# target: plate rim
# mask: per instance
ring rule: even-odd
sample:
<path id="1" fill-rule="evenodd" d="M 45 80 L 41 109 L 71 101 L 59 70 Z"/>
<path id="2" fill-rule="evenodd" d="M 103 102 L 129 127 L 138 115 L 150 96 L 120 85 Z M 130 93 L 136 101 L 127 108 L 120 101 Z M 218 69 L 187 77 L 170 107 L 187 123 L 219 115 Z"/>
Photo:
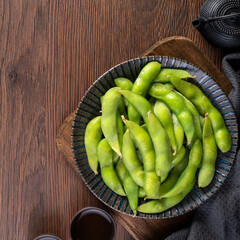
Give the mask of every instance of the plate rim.
<path id="1" fill-rule="evenodd" d="M 80 110 L 80 105 L 85 103 L 83 101 L 93 85 L 114 69 L 118 67 L 127 63 L 142 59 L 146 59 L 147 60 L 145 64 L 152 61 L 156 61 L 161 62 L 155 58 L 161 58 L 162 63 L 163 59 L 171 59 L 177 61 L 183 62 L 196 68 L 201 70 L 203 73 L 211 78 L 217 86 L 217 87 L 221 89 L 228 101 L 228 102 L 233 110 L 233 114 L 236 127 L 237 142 L 236 151 L 234 154 L 234 158 L 231 166 L 229 171 L 218 188 L 216 188 L 214 192 L 202 202 L 201 200 L 197 205 L 193 206 L 193 209 L 189 208 L 183 214 L 182 212 L 178 215 L 162 216 L 163 212 L 158 214 L 144 214 L 147 216 L 135 216 L 135 218 L 144 219 L 167 219 L 184 215 L 191 212 L 199 207 L 204 203 L 210 199 L 211 199 L 222 186 L 229 175 L 231 171 L 233 165 L 236 160 L 236 156 L 238 147 L 238 135 L 239 129 L 236 116 L 235 111 L 230 100 L 228 96 L 225 92 L 219 85 L 217 81 L 209 74 L 201 68 L 190 62 L 179 58 L 169 56 L 161 55 L 153 55 L 149 56 L 144 56 L 130 59 L 117 64 L 106 71 L 97 78 L 88 88 L 84 93 L 78 105 L 77 110 L 74 115 L 73 123 L 72 126 L 71 145 L 74 162 L 77 169 L 77 171 L 84 183 L 90 191 L 96 197 L 107 206 L 116 211 L 129 216 L 133 217 L 133 214 L 127 213 L 120 210 L 110 205 L 106 202 L 99 196 L 95 193 L 87 183 L 83 175 L 82 174 L 75 157 L 75 152 L 73 138 L 75 129 L 74 127 L 76 123 L 75 122 L 78 110 Z M 149 217 L 153 215 L 159 215 L 159 217 Z M 164 212 L 169 210 L 176 206 L 176 205 L 164 211 Z M 184 69 L 182 68 L 174 68 L 177 69 Z M 166 68 L 171 68 L 169 67 L 163 67 Z M 181 202 L 186 198 L 185 197 Z"/>

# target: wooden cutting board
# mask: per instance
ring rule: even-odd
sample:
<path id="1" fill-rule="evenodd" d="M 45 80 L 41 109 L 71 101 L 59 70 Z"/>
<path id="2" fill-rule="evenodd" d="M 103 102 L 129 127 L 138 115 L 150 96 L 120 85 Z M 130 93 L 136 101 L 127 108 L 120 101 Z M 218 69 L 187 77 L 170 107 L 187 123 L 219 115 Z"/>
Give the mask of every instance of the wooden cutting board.
<path id="1" fill-rule="evenodd" d="M 143 54 L 148 56 L 155 55 L 169 56 L 179 58 L 190 62 L 201 68 L 216 80 L 227 95 L 232 88 L 232 87 L 229 81 L 217 68 L 194 44 L 190 39 L 183 37 L 169 37 L 171 38 L 166 38 L 158 42 Z M 161 220 L 149 220 L 134 218 L 108 208 L 105 209 L 116 218 L 130 233 L 135 239 L 144 240 L 163 239 L 169 235 L 169 234 L 178 229 L 184 226 L 191 221 L 192 214 L 186 214 L 179 217 Z M 66 156 L 66 160 L 68 161 L 75 171 L 77 171 L 73 158 L 71 147 L 71 142 L 72 122 L 74 118 L 74 111 L 64 122 L 58 131 L 57 138 L 57 145 L 60 151 Z M 95 197 L 95 206 L 99 206 L 99 200 Z M 78 191 L 89 191 L 86 186 Z M 79 181 L 81 181 L 81 177 L 79 175 Z"/>

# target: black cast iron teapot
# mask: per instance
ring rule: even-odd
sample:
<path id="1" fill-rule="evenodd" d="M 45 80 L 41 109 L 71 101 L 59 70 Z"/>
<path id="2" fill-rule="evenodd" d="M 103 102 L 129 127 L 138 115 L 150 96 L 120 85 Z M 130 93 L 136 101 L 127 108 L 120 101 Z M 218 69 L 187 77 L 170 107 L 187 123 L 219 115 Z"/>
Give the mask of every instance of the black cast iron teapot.
<path id="1" fill-rule="evenodd" d="M 240 48 L 240 0 L 207 0 L 202 6 L 200 10 L 199 17 L 192 21 L 193 26 L 210 42 L 221 47 L 226 48 Z"/>

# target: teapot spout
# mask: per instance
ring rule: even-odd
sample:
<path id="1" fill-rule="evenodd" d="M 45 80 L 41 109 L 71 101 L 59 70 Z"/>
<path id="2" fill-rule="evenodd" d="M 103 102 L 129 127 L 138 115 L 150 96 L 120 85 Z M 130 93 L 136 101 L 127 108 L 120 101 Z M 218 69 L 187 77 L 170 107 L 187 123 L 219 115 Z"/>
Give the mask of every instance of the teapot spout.
<path id="1" fill-rule="evenodd" d="M 204 27 L 206 23 L 206 20 L 202 18 L 198 18 L 192 21 L 192 25 L 200 32 L 202 33 Z"/>

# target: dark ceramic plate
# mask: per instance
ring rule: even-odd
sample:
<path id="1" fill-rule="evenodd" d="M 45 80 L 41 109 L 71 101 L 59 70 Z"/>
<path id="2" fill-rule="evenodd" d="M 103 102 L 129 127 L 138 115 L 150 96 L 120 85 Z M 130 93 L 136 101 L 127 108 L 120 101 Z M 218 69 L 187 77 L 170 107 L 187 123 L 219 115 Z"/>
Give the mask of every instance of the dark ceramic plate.
<path id="1" fill-rule="evenodd" d="M 72 139 L 72 148 L 76 166 L 84 182 L 93 194 L 99 199 L 107 205 L 112 208 L 128 215 L 133 215 L 126 197 L 122 197 L 116 194 L 105 185 L 100 175 L 95 175 L 89 166 L 84 144 L 84 135 L 86 126 L 91 119 L 98 115 L 101 107 L 100 102 L 100 97 L 110 88 L 115 86 L 114 79 L 118 77 L 124 77 L 135 80 L 140 71 L 147 62 L 154 61 L 159 61 L 163 67 L 184 69 L 192 75 L 197 77 L 191 80 L 199 87 L 211 101 L 214 106 L 221 112 L 232 138 L 232 147 L 229 152 L 224 154 L 218 151 L 215 175 L 211 184 L 205 188 L 200 188 L 196 185 L 183 201 L 165 212 L 158 214 L 149 214 L 137 213 L 137 217 L 152 219 L 160 219 L 178 216 L 191 211 L 201 205 L 217 191 L 223 183 L 229 173 L 236 155 L 238 135 L 237 121 L 232 107 L 229 100 L 225 94 L 215 81 L 205 72 L 194 65 L 179 59 L 168 57 L 154 56 L 152 57 L 145 57 L 133 59 L 122 63 L 112 68 L 101 76 L 92 84 L 83 97 L 78 107 L 73 124 Z"/>

